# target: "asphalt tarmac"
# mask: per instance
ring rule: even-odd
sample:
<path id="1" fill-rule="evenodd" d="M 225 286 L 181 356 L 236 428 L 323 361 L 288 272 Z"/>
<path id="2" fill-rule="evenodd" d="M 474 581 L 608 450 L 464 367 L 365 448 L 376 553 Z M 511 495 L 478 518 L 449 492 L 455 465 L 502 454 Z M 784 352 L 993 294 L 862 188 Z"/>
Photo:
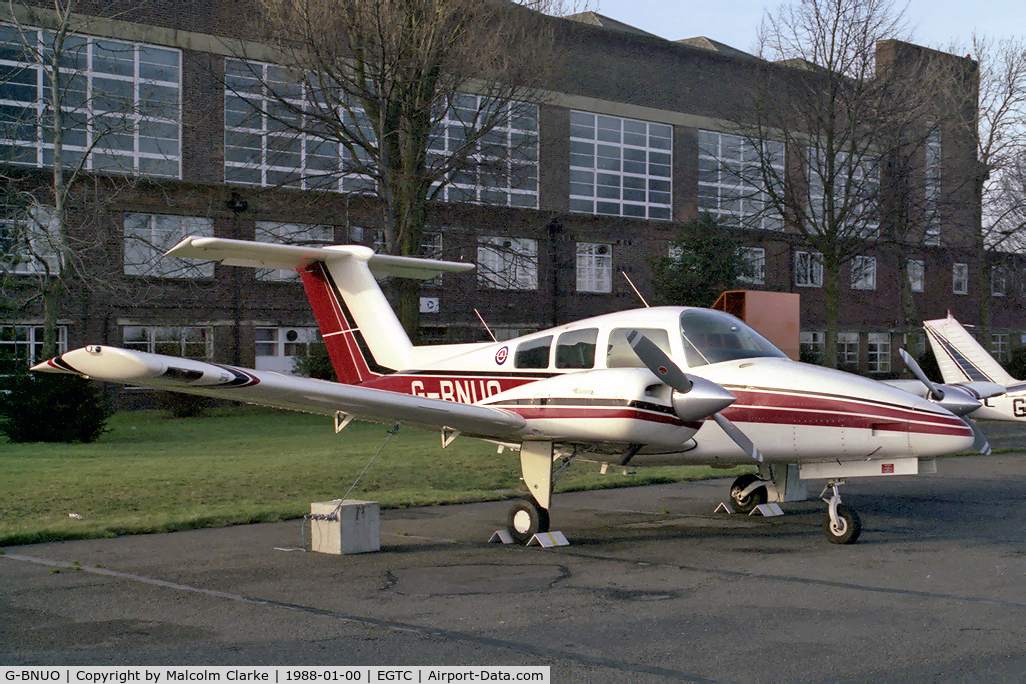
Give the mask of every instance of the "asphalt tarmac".
<path id="1" fill-rule="evenodd" d="M 824 505 L 817 501 L 783 505 L 789 514 L 774 519 L 712 513 L 726 496 L 729 479 L 556 495 L 552 527 L 565 533 L 572 545 L 551 549 L 486 543 L 506 517 L 507 502 L 382 511 L 381 552 L 341 557 L 307 552 L 303 521 L 0 549 L 0 665 L 549 665 L 553 682 L 766 681 L 811 682 L 1024 682 L 1026 672 L 1026 453 L 943 459 L 937 475 L 854 480 L 842 488 L 843 499 L 860 513 L 864 527 L 859 544 L 830 545 L 821 531 Z M 996 446 L 1026 445 L 1026 427 L 991 424 L 984 428 Z"/>

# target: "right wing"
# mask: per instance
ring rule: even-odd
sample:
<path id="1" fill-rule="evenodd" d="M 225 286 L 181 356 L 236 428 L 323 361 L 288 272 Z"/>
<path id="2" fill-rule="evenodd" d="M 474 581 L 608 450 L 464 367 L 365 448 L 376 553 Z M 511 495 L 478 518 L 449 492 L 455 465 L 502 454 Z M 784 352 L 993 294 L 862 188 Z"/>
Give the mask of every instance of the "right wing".
<path id="1" fill-rule="evenodd" d="M 331 416 L 339 413 L 374 422 L 400 423 L 427 429 L 448 429 L 475 436 L 515 440 L 526 423 L 520 415 L 502 409 L 441 400 L 308 378 L 297 377 L 107 346 L 92 345 L 67 352 L 33 367 L 32 371 L 68 373 L 125 384 L 210 397 L 229 399 L 253 404 Z"/>

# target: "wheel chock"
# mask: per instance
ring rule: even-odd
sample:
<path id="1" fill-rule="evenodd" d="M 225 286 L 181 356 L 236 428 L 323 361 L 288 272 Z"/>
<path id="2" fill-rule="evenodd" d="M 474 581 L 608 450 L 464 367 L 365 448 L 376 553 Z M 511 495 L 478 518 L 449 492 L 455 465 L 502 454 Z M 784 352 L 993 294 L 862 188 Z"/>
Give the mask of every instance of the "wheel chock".
<path id="1" fill-rule="evenodd" d="M 728 504 L 724 502 L 721 502 L 714 511 L 714 513 L 719 513 L 722 509 L 727 515 L 732 515 L 736 513 L 732 507 Z"/>
<path id="2" fill-rule="evenodd" d="M 489 543 L 493 543 L 512 544 L 514 541 L 509 531 L 504 529 L 496 530 L 489 540 Z"/>
<path id="3" fill-rule="evenodd" d="M 569 542 L 563 533 L 559 531 L 543 532 L 535 534 L 528 542 L 527 546 L 537 545 L 546 548 L 562 546 L 568 546 Z"/>
<path id="4" fill-rule="evenodd" d="M 784 512 L 777 503 L 768 503 L 766 504 L 761 504 L 756 506 L 748 515 L 751 516 L 758 514 L 767 517 L 772 517 L 784 515 Z"/>

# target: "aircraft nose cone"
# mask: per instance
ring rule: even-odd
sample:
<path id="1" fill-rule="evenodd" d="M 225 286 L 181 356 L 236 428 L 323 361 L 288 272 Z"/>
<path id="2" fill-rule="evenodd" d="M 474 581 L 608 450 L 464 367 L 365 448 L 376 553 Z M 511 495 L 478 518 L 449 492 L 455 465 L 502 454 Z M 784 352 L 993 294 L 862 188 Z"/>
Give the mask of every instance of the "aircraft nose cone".
<path id="1" fill-rule="evenodd" d="M 702 420 L 722 410 L 736 401 L 736 396 L 717 384 L 696 376 L 688 376 L 693 384 L 691 389 L 685 393 L 674 391 L 672 400 L 674 409 L 679 418 L 685 421 Z"/>

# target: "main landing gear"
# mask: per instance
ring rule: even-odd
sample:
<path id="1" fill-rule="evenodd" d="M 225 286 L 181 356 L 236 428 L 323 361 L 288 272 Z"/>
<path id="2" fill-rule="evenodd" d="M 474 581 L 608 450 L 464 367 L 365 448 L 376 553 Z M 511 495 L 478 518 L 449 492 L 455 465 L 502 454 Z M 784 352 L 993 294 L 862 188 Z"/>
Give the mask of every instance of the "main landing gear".
<path id="1" fill-rule="evenodd" d="M 515 542 L 526 543 L 537 533 L 549 531 L 550 520 L 548 510 L 541 507 L 533 497 L 527 497 L 513 502 L 508 515 L 507 528 Z"/>
<path id="2" fill-rule="evenodd" d="M 862 527 L 860 519 L 855 510 L 842 504 L 839 489 L 844 480 L 835 479 L 829 480 L 820 497 L 828 505 L 826 517 L 823 522 L 823 531 L 829 541 L 838 544 L 853 544 L 858 540 Z M 730 489 L 730 504 L 735 513 L 748 514 L 758 506 L 765 503 L 771 498 L 775 500 L 785 500 L 779 496 L 776 482 L 772 479 L 763 479 L 753 474 L 748 474 L 737 477 Z"/>

